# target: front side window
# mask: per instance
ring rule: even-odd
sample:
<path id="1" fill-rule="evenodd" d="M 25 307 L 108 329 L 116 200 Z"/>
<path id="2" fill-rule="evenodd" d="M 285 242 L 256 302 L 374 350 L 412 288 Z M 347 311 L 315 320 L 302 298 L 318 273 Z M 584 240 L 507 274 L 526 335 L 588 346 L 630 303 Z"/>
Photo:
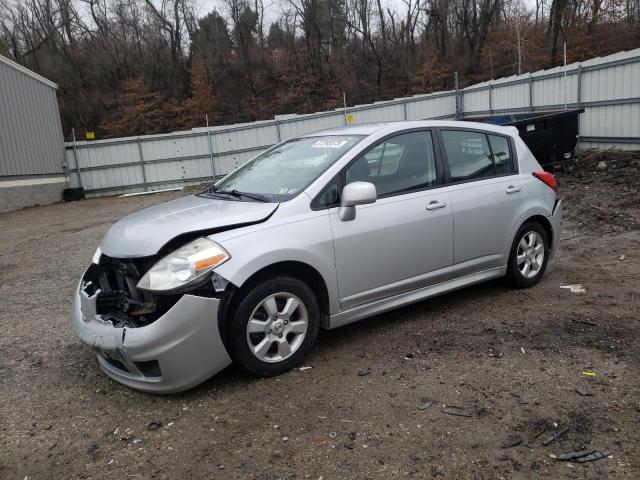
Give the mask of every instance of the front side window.
<path id="1" fill-rule="evenodd" d="M 294 139 L 270 149 L 248 162 L 216 184 L 212 193 L 221 192 L 239 192 L 261 196 L 271 201 L 285 201 L 294 197 L 304 190 L 330 166 L 355 145 L 364 137 L 356 135 L 347 136 L 327 136 L 309 137 Z"/>
<path id="2" fill-rule="evenodd" d="M 398 135 L 383 142 L 367 152 L 352 164 L 346 171 L 346 183 L 357 181 L 364 181 L 373 183 L 376 187 L 378 196 L 392 195 L 425 188 L 435 185 L 437 180 L 436 162 L 432 137 L 430 131 L 420 131 Z"/>

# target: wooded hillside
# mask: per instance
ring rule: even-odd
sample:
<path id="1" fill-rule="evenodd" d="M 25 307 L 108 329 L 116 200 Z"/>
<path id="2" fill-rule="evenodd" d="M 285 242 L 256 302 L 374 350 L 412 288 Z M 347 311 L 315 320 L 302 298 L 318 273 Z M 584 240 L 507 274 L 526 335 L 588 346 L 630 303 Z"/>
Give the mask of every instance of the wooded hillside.
<path id="1" fill-rule="evenodd" d="M 0 0 L 0 53 L 60 84 L 58 94 L 65 136 L 69 138 L 72 126 L 81 138 L 86 130 L 95 131 L 98 138 L 174 131 L 204 125 L 207 114 L 211 125 L 272 118 L 274 114 L 315 112 L 342 106 L 344 91 L 349 105 L 452 88 L 456 70 L 462 85 L 562 64 L 563 42 L 567 41 L 568 63 L 640 46 L 640 0 L 538 0 L 525 4 L 518 0 L 393 0 L 284 0 L 279 4 L 267 4 L 265 0 L 220 0 L 215 10 L 196 9 L 191 0 Z"/>

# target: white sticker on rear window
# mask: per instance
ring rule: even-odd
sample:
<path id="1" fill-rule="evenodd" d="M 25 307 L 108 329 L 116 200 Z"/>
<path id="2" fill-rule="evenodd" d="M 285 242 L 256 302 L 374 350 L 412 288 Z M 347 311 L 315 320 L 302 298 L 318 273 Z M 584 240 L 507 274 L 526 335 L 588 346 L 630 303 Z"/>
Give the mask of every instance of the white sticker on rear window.
<path id="1" fill-rule="evenodd" d="M 340 148 L 346 144 L 347 144 L 347 141 L 345 140 L 322 139 L 310 146 L 313 148 Z"/>

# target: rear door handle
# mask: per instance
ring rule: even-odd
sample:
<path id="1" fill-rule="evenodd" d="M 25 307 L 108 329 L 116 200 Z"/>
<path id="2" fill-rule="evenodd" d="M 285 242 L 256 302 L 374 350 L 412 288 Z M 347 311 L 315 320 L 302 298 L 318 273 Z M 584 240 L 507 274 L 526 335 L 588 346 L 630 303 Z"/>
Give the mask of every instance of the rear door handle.
<path id="1" fill-rule="evenodd" d="M 508 186 L 506 190 L 506 193 L 509 194 L 517 193 L 521 191 L 521 187 L 519 186 L 514 186 L 510 185 L 512 186 Z"/>
<path id="2" fill-rule="evenodd" d="M 443 202 L 435 200 L 430 202 L 429 202 L 426 208 L 428 210 L 434 210 L 446 207 L 446 202 Z"/>

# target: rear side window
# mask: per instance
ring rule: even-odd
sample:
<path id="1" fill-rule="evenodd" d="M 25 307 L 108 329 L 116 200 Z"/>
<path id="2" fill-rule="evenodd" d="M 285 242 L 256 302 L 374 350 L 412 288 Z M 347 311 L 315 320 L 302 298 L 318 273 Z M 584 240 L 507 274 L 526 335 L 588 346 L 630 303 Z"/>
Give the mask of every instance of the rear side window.
<path id="1" fill-rule="evenodd" d="M 378 196 L 387 196 L 427 188 L 436 184 L 437 180 L 436 162 L 432 137 L 430 131 L 417 131 L 398 135 L 388 139 L 367 152 L 346 169 L 346 183 L 357 181 L 364 181 L 373 183 L 376 187 Z"/>
<path id="2" fill-rule="evenodd" d="M 442 130 L 442 136 L 443 140 L 451 175 L 451 181 L 465 181 L 491 177 L 495 176 L 494 165 L 491 156 L 491 151 L 485 134 L 478 132 L 454 130 Z"/>
<path id="3" fill-rule="evenodd" d="M 492 153 L 492 157 L 494 162 L 496 175 L 502 175 L 512 173 L 514 172 L 513 161 L 510 151 L 508 138 L 496 135 L 488 135 L 490 145 Z"/>

